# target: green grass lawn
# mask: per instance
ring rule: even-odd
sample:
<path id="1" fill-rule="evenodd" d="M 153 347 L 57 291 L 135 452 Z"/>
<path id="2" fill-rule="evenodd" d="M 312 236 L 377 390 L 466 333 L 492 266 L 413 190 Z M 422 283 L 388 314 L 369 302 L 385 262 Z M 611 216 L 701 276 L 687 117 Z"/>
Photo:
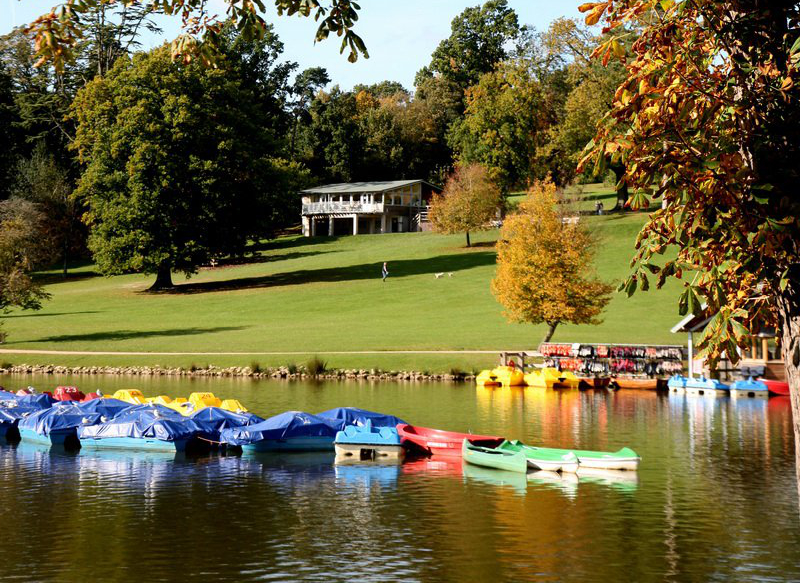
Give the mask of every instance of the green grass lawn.
<path id="1" fill-rule="evenodd" d="M 464 237 L 419 233 L 307 239 L 289 236 L 267 244 L 254 263 L 203 270 L 186 282 L 178 275 L 176 293 L 146 294 L 153 276 L 129 275 L 107 278 L 96 275 L 90 265 L 73 271 L 65 282 L 47 273 L 51 298 L 39 312 L 15 312 L 2 319 L 9 338 L 3 348 L 98 351 L 193 352 L 302 352 L 296 356 L 122 356 L 0 355 L 0 361 L 65 364 L 247 365 L 256 359 L 264 366 L 306 361 L 307 355 L 329 351 L 535 349 L 544 334 L 544 327 L 507 323 L 488 286 L 495 269 L 494 244 L 498 231 L 473 234 L 474 248 L 464 249 Z M 556 341 L 680 343 L 684 340 L 668 331 L 677 320 L 678 285 L 672 284 L 662 290 L 639 294 L 630 299 L 616 293 L 600 326 L 560 326 L 556 333 Z M 634 239 L 646 217 L 641 214 L 584 217 L 602 240 L 596 268 L 605 280 L 616 283 L 626 274 Z M 380 355 L 326 356 L 334 367 L 446 370 L 455 367 L 468 370 L 496 361 L 496 356 Z M 382 284 L 379 271 L 383 260 L 389 263 L 390 278 Z M 454 274 L 435 279 L 436 273 Z"/>

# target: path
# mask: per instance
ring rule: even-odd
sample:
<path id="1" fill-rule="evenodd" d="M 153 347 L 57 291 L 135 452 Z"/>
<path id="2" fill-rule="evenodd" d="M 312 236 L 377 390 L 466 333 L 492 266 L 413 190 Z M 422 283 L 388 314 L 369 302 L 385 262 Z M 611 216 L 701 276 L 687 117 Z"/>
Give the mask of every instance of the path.
<path id="1" fill-rule="evenodd" d="M 0 354 L 58 355 L 78 355 L 89 356 L 93 355 L 112 356 L 251 356 L 318 355 L 451 355 L 492 354 L 523 352 L 533 355 L 538 355 L 533 351 L 527 351 L 507 349 L 503 350 L 402 350 L 354 351 L 312 351 L 262 352 L 148 352 L 126 351 L 80 351 L 29 349 L 0 349 Z"/>

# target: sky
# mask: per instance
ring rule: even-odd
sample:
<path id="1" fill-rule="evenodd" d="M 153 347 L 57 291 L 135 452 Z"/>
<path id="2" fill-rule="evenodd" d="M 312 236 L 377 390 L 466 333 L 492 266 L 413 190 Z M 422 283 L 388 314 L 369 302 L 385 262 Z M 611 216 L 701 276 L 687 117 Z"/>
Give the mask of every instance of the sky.
<path id="1" fill-rule="evenodd" d="M 285 46 L 284 58 L 300 63 L 300 70 L 315 66 L 325 67 L 334 83 L 347 90 L 357 83 L 375 83 L 387 79 L 401 82 L 406 88 L 412 88 L 415 73 L 429 62 L 431 54 L 441 40 L 449 36 L 451 20 L 467 7 L 481 4 L 479 0 L 360 0 L 361 9 L 356 31 L 364 40 L 370 55 L 369 59 L 360 58 L 356 63 L 349 63 L 344 55 L 339 54 L 339 43 L 335 37 L 314 45 L 313 39 L 316 28 L 313 19 L 300 17 L 277 17 L 272 10 L 269 17 Z M 554 19 L 562 16 L 578 17 L 577 7 L 584 0 L 509 0 L 509 5 L 518 13 L 520 23 L 532 25 L 538 30 L 545 30 Z M 57 4 L 54 0 L 0 0 L 0 34 L 6 34 L 14 28 L 28 23 Z M 177 18 L 165 19 L 158 21 L 164 30 L 164 36 L 142 38 L 143 45 L 148 48 L 174 38 L 179 32 L 180 23 Z M 221 0 L 212 0 L 221 6 Z"/>

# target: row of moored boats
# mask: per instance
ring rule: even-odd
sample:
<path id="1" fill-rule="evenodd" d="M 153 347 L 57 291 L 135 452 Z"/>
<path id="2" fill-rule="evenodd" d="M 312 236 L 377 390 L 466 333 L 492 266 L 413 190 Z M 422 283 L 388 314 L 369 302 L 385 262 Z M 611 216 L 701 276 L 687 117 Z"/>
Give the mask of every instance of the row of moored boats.
<path id="1" fill-rule="evenodd" d="M 411 425 L 396 416 L 348 407 L 339 407 L 315 414 L 299 411 L 289 411 L 264 419 L 248 411 L 236 400 L 237 409 L 232 411 L 233 401 L 220 400 L 211 393 L 194 393 L 171 408 L 177 400 L 164 396 L 147 398 L 137 391 L 119 391 L 110 397 L 84 395 L 72 387 L 59 387 L 53 394 L 13 393 L 0 390 L 0 438 L 69 447 L 164 451 L 185 451 L 193 447 L 238 449 L 251 452 L 284 452 L 335 451 L 338 459 L 354 461 L 391 458 L 400 459 L 406 456 L 462 457 L 469 464 L 524 473 L 531 469 L 575 474 L 580 468 L 604 470 L 637 470 L 641 458 L 629 447 L 613 452 L 589 451 L 536 447 L 502 437 L 453 432 Z"/>

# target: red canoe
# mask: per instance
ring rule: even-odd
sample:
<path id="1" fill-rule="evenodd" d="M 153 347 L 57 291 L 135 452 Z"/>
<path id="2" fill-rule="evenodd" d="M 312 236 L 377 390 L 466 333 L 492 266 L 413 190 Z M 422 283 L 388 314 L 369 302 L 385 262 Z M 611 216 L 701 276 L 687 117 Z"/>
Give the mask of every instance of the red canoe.
<path id="1" fill-rule="evenodd" d="M 758 381 L 764 383 L 767 387 L 770 394 L 786 396 L 790 394 L 789 390 L 789 386 L 787 382 L 775 381 L 777 380 L 758 379 Z"/>
<path id="2" fill-rule="evenodd" d="M 398 424 L 397 430 L 403 444 L 421 451 L 429 455 L 450 456 L 461 456 L 463 439 L 468 438 L 473 445 L 495 448 L 505 439 L 501 437 L 452 432 L 403 424 Z"/>

